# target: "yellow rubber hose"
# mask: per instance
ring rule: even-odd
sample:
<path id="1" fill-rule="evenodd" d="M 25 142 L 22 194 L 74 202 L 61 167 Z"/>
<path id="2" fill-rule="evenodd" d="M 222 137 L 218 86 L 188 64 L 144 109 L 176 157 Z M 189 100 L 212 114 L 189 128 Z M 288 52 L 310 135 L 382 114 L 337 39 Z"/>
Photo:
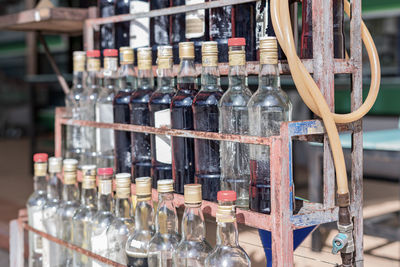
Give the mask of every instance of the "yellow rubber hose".
<path id="1" fill-rule="evenodd" d="M 361 29 L 362 39 L 366 48 L 370 62 L 371 70 L 371 84 L 368 96 L 362 105 L 356 110 L 347 114 L 337 114 L 331 112 L 320 90 L 297 55 L 291 28 L 288 0 L 271 0 L 271 15 L 273 24 L 277 38 L 281 46 L 287 57 L 292 76 L 298 91 L 304 102 L 314 113 L 322 118 L 328 135 L 335 165 L 338 190 L 337 194 L 347 194 L 349 191 L 345 163 L 336 123 L 349 123 L 361 119 L 372 107 L 378 95 L 380 83 L 380 65 L 377 50 L 370 34 L 364 23 L 362 22 Z M 344 9 L 346 14 L 350 16 L 350 3 L 346 0 L 344 0 Z"/>

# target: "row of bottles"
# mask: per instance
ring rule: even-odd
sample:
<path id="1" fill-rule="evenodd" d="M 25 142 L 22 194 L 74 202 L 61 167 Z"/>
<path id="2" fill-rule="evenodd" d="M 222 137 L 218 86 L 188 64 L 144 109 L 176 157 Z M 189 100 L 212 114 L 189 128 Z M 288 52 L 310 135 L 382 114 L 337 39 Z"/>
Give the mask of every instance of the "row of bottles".
<path id="1" fill-rule="evenodd" d="M 245 50 L 246 44 L 244 38 L 230 38 L 228 43 L 229 49 L 229 86 L 225 94 L 221 88 L 218 66 L 218 44 L 212 41 L 202 43 L 202 62 L 201 87 L 199 91 L 194 60 L 194 44 L 190 42 L 179 43 L 180 69 L 177 76 L 177 84 L 175 88 L 173 72 L 173 48 L 169 46 L 158 46 L 157 88 L 155 91 L 152 67 L 152 54 L 150 48 L 138 48 L 138 72 L 136 76 L 133 65 L 134 59 L 133 49 L 124 47 L 120 49 L 120 59 L 121 67 L 117 70 L 117 50 L 104 50 L 104 69 L 102 73 L 103 85 L 99 93 L 92 93 L 99 87 L 91 85 L 96 73 L 91 70 L 92 60 L 100 61 L 89 56 L 95 51 L 88 51 L 88 83 L 86 93 L 80 89 L 86 86 L 73 86 L 79 88 L 81 105 L 76 110 L 84 115 L 75 114 L 71 117 L 85 119 L 89 113 L 94 114 L 89 120 L 127 124 L 189 130 L 269 137 L 273 135 L 279 135 L 281 121 L 291 120 L 291 104 L 287 95 L 281 90 L 278 69 L 278 45 L 275 37 L 263 37 L 260 42 L 260 63 L 259 88 L 253 95 L 248 88 L 247 81 Z M 66 132 L 76 130 L 85 133 L 90 132 L 90 138 L 82 138 L 77 144 L 85 144 L 79 158 L 82 164 L 95 164 L 99 167 L 114 167 L 117 173 L 123 172 L 131 173 L 133 182 L 137 177 L 149 176 L 153 177 L 153 188 L 157 187 L 157 181 L 164 179 L 174 179 L 176 193 L 184 194 L 184 184 L 198 183 L 203 186 L 203 199 L 215 202 L 219 189 L 236 191 L 238 198 L 237 203 L 239 207 L 265 213 L 270 213 L 270 158 L 269 147 L 232 142 L 154 135 L 141 132 L 132 132 L 108 129 L 70 126 Z M 67 138 L 67 145 L 74 146 L 75 140 Z M 95 155 L 96 162 L 86 155 Z"/>
<path id="2" fill-rule="evenodd" d="M 114 24 L 106 24 L 101 27 L 101 49 L 118 49 L 124 46 L 129 46 L 133 48 L 146 47 L 152 47 L 154 59 L 158 46 L 171 44 L 174 48 L 174 55 L 178 54 L 178 42 L 191 41 L 195 42 L 196 60 L 200 61 L 201 42 L 212 40 L 218 42 L 218 49 L 222 52 L 219 56 L 219 62 L 227 62 L 228 39 L 234 37 L 244 37 L 248 45 L 246 49 L 246 60 L 256 60 L 259 56 L 259 42 L 261 37 L 270 36 L 275 36 L 270 13 L 270 0 L 259 0 L 255 2 L 204 10 L 200 10 L 165 16 L 159 16 L 152 18 L 141 18 L 133 22 L 123 22 Z M 131 13 L 139 13 L 176 6 L 204 3 L 206 0 L 175 0 L 171 1 L 161 0 L 102 0 L 99 7 L 101 17 Z M 312 0 L 302 1 L 302 21 L 301 54 L 302 58 L 312 58 Z M 333 1 L 333 16 L 334 52 L 335 58 L 344 58 L 344 38 L 343 21 L 344 15 L 343 0 Z M 283 53 L 279 48 L 279 59 L 286 59 Z M 291 1 L 291 7 L 297 5 L 297 1 Z M 173 62 L 178 63 L 177 56 Z"/>
<path id="3" fill-rule="evenodd" d="M 217 228 L 217 243 L 214 250 L 206 240 L 206 227 L 201 207 L 202 199 L 202 187 L 198 184 L 187 184 L 184 188 L 185 208 L 181 224 L 182 233 L 178 233 L 178 218 L 174 200 L 173 180 L 169 179 L 159 180 L 157 184 L 158 194 L 158 204 L 156 209 L 153 209 L 151 177 L 141 177 L 136 179 L 136 206 L 132 205 L 131 178 L 129 173 L 119 173 L 114 176 L 112 168 L 102 168 L 96 169 L 96 165 L 83 165 L 81 169 L 83 175 L 81 191 L 77 185 L 77 159 L 48 158 L 47 154 L 34 154 L 34 182 L 35 188 L 27 203 L 29 225 L 39 230 L 116 262 L 134 267 L 147 266 L 162 267 L 177 266 L 216 266 L 220 263 L 224 266 L 251 266 L 249 257 L 238 243 L 238 233 L 235 212 L 236 193 L 232 191 L 218 191 L 218 209 L 216 214 Z M 108 266 L 103 263 L 45 239 L 30 231 L 29 236 L 29 266 Z M 113 189 L 113 179 L 115 183 L 115 193 Z"/>

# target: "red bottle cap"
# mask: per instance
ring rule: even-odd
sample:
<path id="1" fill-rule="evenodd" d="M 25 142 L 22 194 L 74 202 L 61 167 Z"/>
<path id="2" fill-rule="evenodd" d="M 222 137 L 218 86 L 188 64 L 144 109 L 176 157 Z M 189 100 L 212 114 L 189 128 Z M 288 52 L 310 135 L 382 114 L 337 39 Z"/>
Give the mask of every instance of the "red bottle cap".
<path id="1" fill-rule="evenodd" d="M 98 168 L 97 173 L 99 175 L 113 175 L 113 168 Z"/>
<path id="2" fill-rule="evenodd" d="M 228 41 L 228 46 L 244 46 L 246 45 L 246 41 L 245 38 L 240 37 L 238 38 L 229 38 Z"/>
<path id="3" fill-rule="evenodd" d="M 106 57 L 117 57 L 118 55 L 118 50 L 116 49 L 104 49 L 103 54 Z"/>
<path id="4" fill-rule="evenodd" d="M 237 197 L 237 195 L 235 191 L 218 191 L 217 196 L 217 200 L 220 201 L 236 201 Z"/>
<path id="5" fill-rule="evenodd" d="M 87 53 L 87 57 L 100 57 L 100 50 L 88 50 Z"/>
<path id="6" fill-rule="evenodd" d="M 48 154 L 46 153 L 36 153 L 35 155 L 34 153 L 33 160 L 35 162 L 47 162 L 48 158 Z"/>

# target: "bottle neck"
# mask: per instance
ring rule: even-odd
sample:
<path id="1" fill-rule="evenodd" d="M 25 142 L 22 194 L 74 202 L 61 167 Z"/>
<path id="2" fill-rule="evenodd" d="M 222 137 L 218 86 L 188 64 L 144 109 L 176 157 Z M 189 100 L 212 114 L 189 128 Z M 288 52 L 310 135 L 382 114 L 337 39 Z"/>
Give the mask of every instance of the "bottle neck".
<path id="1" fill-rule="evenodd" d="M 228 76 L 229 80 L 229 89 L 233 90 L 240 91 L 247 87 L 247 78 L 246 65 L 234 65 L 229 67 L 229 72 Z"/>
<path id="2" fill-rule="evenodd" d="M 87 86 L 89 89 L 92 88 L 96 88 L 100 86 L 100 79 L 98 75 L 98 71 L 89 71 L 87 75 Z"/>
<path id="3" fill-rule="evenodd" d="M 135 231 L 151 231 L 153 226 L 153 208 L 152 203 L 151 196 L 137 196 L 137 201 L 135 213 Z"/>
<path id="4" fill-rule="evenodd" d="M 104 78 L 103 83 L 104 87 L 110 91 L 115 91 L 118 86 L 118 74 L 117 76 L 118 63 L 117 58 L 113 57 L 106 57 L 104 60 L 104 66 L 105 66 L 103 74 L 104 74 Z"/>
<path id="5" fill-rule="evenodd" d="M 236 222 L 218 222 L 217 225 L 217 245 L 224 246 L 230 246 L 235 247 L 233 246 L 238 246 L 238 231 Z"/>
<path id="6" fill-rule="evenodd" d="M 112 212 L 112 206 L 113 200 L 111 192 L 110 194 L 98 194 L 98 210 L 101 211 Z"/>
<path id="7" fill-rule="evenodd" d="M 280 81 L 278 67 L 276 64 L 261 64 L 260 66 L 259 81 L 259 90 L 274 90 L 278 89 L 280 85 Z"/>
<path id="8" fill-rule="evenodd" d="M 182 239 L 190 241 L 196 241 L 200 242 L 204 240 L 206 234 L 204 218 L 203 214 L 201 210 L 201 204 L 185 204 L 185 209 L 184 214 L 182 220 Z"/>
<path id="9" fill-rule="evenodd" d="M 54 172 L 49 174 L 49 178 L 47 186 L 47 196 L 49 199 L 60 200 L 61 198 L 61 181 L 59 177 L 62 175 Z"/>
<path id="10" fill-rule="evenodd" d="M 173 201 L 174 197 L 173 193 L 159 193 L 159 202 L 156 215 L 156 231 L 162 234 L 169 234 L 178 233 L 178 219 L 177 215 L 176 208 Z"/>
<path id="11" fill-rule="evenodd" d="M 34 189 L 37 193 L 42 194 L 46 194 L 47 188 L 47 183 L 46 176 L 42 176 L 42 175 L 40 176 L 35 176 L 34 179 Z"/>
<path id="12" fill-rule="evenodd" d="M 161 68 L 157 69 L 157 91 L 162 92 L 168 93 L 169 92 L 173 92 L 174 90 L 174 81 L 173 70 L 172 68 L 168 69 L 163 69 L 165 68 L 159 69 Z"/>
<path id="13" fill-rule="evenodd" d="M 79 192 L 79 190 L 76 184 L 64 184 L 63 189 L 62 198 L 63 196 L 63 201 L 70 202 L 74 202 L 78 200 Z"/>
<path id="14" fill-rule="evenodd" d="M 94 207 L 96 206 L 97 198 L 97 192 L 96 188 L 83 188 L 81 194 L 81 204 L 84 206 L 90 207 Z"/>
<path id="15" fill-rule="evenodd" d="M 133 64 L 121 64 L 120 68 L 119 79 L 119 85 L 120 89 L 126 92 L 130 92 L 134 91 L 137 87 L 137 80 L 136 75 Z"/>
<path id="16" fill-rule="evenodd" d="M 128 218 L 132 217 L 132 206 L 131 202 L 129 198 L 116 198 L 115 216 L 119 218 Z"/>
<path id="17" fill-rule="evenodd" d="M 185 83 L 196 84 L 197 82 L 197 75 L 195 67 L 194 58 L 182 58 L 180 62 L 180 69 L 177 78 L 178 83 Z"/>
<path id="18" fill-rule="evenodd" d="M 207 66 L 202 68 L 201 83 L 202 88 L 200 89 L 203 91 L 218 91 L 220 88 L 220 76 L 219 71 L 217 66 Z"/>
<path id="19" fill-rule="evenodd" d="M 154 88 L 154 81 L 153 76 L 152 69 L 139 69 L 138 72 L 138 90 L 146 90 L 150 89 L 150 90 Z"/>

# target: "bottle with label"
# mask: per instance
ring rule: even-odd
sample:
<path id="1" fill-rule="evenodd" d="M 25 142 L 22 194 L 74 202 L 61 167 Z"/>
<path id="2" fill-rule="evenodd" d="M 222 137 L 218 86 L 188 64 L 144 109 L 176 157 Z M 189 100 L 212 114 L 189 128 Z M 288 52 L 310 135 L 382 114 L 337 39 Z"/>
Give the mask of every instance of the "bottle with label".
<path id="1" fill-rule="evenodd" d="M 173 185 L 174 183 L 172 179 L 166 179 L 164 180 L 159 180 L 157 189 L 158 193 L 158 205 L 155 222 L 156 228 L 156 232 L 152 239 L 149 241 L 148 258 L 148 267 L 172 267 L 172 256 L 180 240 L 180 236 L 178 233 L 178 218 L 175 205 L 174 204 L 174 193 Z"/>
<path id="2" fill-rule="evenodd" d="M 180 69 L 177 77 L 178 91 L 172 99 L 171 104 L 171 128 L 175 129 L 194 130 L 192 105 L 193 100 L 198 91 L 197 80 L 197 75 L 194 62 L 194 46 L 193 42 L 184 42 L 179 44 Z M 185 184 L 194 183 L 194 139 L 181 137 L 172 137 L 172 163 L 173 178 L 175 182 L 175 191 L 180 194 L 183 194 Z"/>
<path id="3" fill-rule="evenodd" d="M 57 222 L 57 210 L 59 209 L 61 200 L 62 192 L 62 180 L 61 182 L 62 174 L 62 158 L 51 157 L 48 161 L 49 167 L 49 177 L 47 185 L 47 200 L 43 207 L 43 222 L 44 228 L 46 233 L 57 238 L 59 229 Z M 58 263 L 60 246 L 57 244 L 46 239 L 42 239 L 43 249 L 43 266 L 57 266 Z"/>
<path id="4" fill-rule="evenodd" d="M 73 51 L 73 85 L 70 91 L 65 98 L 65 103 L 67 111 L 67 116 L 75 120 L 80 120 L 84 111 L 84 105 L 81 104 L 85 102 L 85 89 L 84 82 L 86 74 L 85 72 L 86 54 L 84 51 Z M 66 128 L 66 146 L 65 153 L 64 157 L 69 158 L 73 158 L 79 160 L 81 160 L 83 153 L 83 148 L 85 145 L 85 141 L 84 137 L 82 133 L 84 132 L 83 127 L 71 125 L 67 125 Z"/>
<path id="5" fill-rule="evenodd" d="M 250 135 L 255 136 L 269 137 L 280 134 L 280 127 L 282 122 L 290 120 L 291 104 L 284 101 L 282 95 L 285 94 L 279 87 L 278 52 L 277 41 L 275 37 L 265 37 L 260 40 L 260 60 L 259 87 L 248 103 L 249 113 L 249 129 Z M 250 210 L 269 214 L 271 210 L 271 190 L 270 167 L 270 150 L 269 146 L 256 145 L 250 144 L 250 172 L 251 176 L 250 187 Z"/>
<path id="6" fill-rule="evenodd" d="M 236 192 L 232 191 L 220 191 L 218 194 L 218 208 L 216 213 L 217 229 L 217 242 L 216 246 L 205 261 L 205 267 L 211 267 L 218 266 L 222 261 L 226 266 L 237 267 L 251 267 L 251 262 L 249 256 L 239 244 L 238 239 L 238 231 L 236 219 L 236 212 L 235 208 Z"/>
<path id="7" fill-rule="evenodd" d="M 86 92 L 86 96 L 85 111 L 82 115 L 84 120 L 95 121 L 95 109 L 96 103 L 99 93 L 101 89 L 100 72 L 100 50 L 88 50 L 86 56 L 87 54 L 87 69 Z M 96 163 L 96 142 L 93 141 L 96 140 L 96 129 L 92 127 L 82 127 L 85 134 L 86 146 L 84 150 L 84 155 L 81 160 L 81 165 L 90 165 Z"/>
<path id="8" fill-rule="evenodd" d="M 202 62 L 201 89 L 194 99 L 192 107 L 193 111 L 194 130 L 199 131 L 214 132 L 218 132 L 219 128 L 219 118 L 218 103 L 222 96 L 223 92 L 220 86 L 220 76 L 218 66 L 218 49 L 217 42 L 211 41 L 202 43 Z M 203 200 L 216 201 L 216 197 L 220 187 L 220 154 L 219 141 L 214 140 L 194 139 L 195 157 L 195 182 L 202 185 Z"/>
<path id="9" fill-rule="evenodd" d="M 157 90 L 152 94 L 149 102 L 150 118 L 150 125 L 159 128 L 170 128 L 171 126 L 170 104 L 175 92 L 173 69 L 173 65 L 172 46 L 158 46 L 158 57 L 157 61 L 158 65 L 157 72 Z M 172 179 L 172 164 L 171 137 L 166 135 L 151 135 L 151 148 L 152 168 L 151 172 L 153 188 L 157 188 L 157 181 L 164 179 Z"/>
<path id="10" fill-rule="evenodd" d="M 254 2 L 250 3 L 235 5 L 235 37 L 244 37 L 247 45 L 245 48 L 246 50 L 245 57 L 247 61 L 252 61 L 256 60 L 256 44 L 255 29 L 256 25 L 255 20 L 255 3 Z"/>
<path id="11" fill-rule="evenodd" d="M 130 123 L 134 125 L 150 126 L 150 122 L 149 101 L 151 96 L 154 91 L 154 81 L 152 69 L 152 61 L 151 48 L 147 47 L 145 48 L 139 48 L 137 53 L 138 57 L 138 89 L 132 93 L 129 104 L 130 110 Z M 131 132 L 132 156 L 132 176 L 133 180 L 138 177 L 150 176 L 151 172 L 151 159 L 150 138 L 150 134 L 146 133 Z"/>
<path id="12" fill-rule="evenodd" d="M 104 24 L 100 26 L 100 48 L 102 52 L 105 49 L 114 49 L 115 47 L 115 27 L 114 23 L 110 23 L 108 24 Z M 116 15 L 115 14 L 115 8 L 116 0 L 99 0 L 100 17 L 105 18 L 103 17 L 108 17 Z"/>
<path id="13" fill-rule="evenodd" d="M 120 49 L 121 47 L 125 47 L 130 45 L 130 26 L 131 22 L 129 21 L 125 21 L 123 22 L 115 23 L 115 38 L 116 44 L 115 48 Z M 129 14 L 130 12 L 130 7 L 131 3 L 129 3 L 133 0 L 116 0 L 115 9 L 115 15 Z"/>
<path id="14" fill-rule="evenodd" d="M 136 20 L 131 22 L 130 29 L 130 44 L 131 48 L 136 49 L 140 47 L 149 47 L 150 45 L 149 30 L 150 18 L 140 18 Z M 149 12 L 150 10 L 150 0 L 130 0 L 130 13 L 132 14 L 136 13 Z"/>
<path id="15" fill-rule="evenodd" d="M 60 227 L 58 239 L 59 238 L 67 242 L 72 242 L 72 219 L 75 213 L 80 206 L 79 201 L 79 189 L 77 183 L 77 169 L 78 161 L 74 159 L 65 159 L 63 162 L 63 175 L 64 181 L 62 195 L 62 201 L 60 207 L 57 212 L 57 225 Z M 72 266 L 73 260 L 73 256 L 72 251 L 65 247 L 62 247 L 59 260 L 59 266 Z"/>
<path id="16" fill-rule="evenodd" d="M 245 54 L 245 38 L 231 38 L 228 43 L 229 47 L 229 88 L 224 94 L 219 103 L 219 121 L 220 133 L 248 135 L 249 119 L 247 104 L 251 97 L 251 93 L 247 85 L 247 78 Z M 222 190 L 232 190 L 236 192 L 238 196 L 237 205 L 241 208 L 248 209 L 249 203 L 249 183 L 250 179 L 249 160 L 249 148 L 248 144 L 239 143 L 233 142 L 223 141 L 220 143 L 221 183 Z"/>
<path id="17" fill-rule="evenodd" d="M 209 21 L 210 21 L 209 25 L 210 29 L 210 40 L 216 41 L 218 44 L 218 52 L 219 50 L 218 59 L 219 62 L 228 62 L 228 39 L 234 36 L 235 16 L 234 12 L 235 10 L 233 6 L 223 6 L 225 7 L 214 8 L 209 10 L 210 16 Z"/>
<path id="18" fill-rule="evenodd" d="M 98 195 L 97 204 L 98 210 L 94 216 L 92 225 L 90 229 L 89 236 L 91 243 L 90 247 L 92 252 L 104 257 L 108 257 L 108 252 L 107 231 L 113 219 L 113 207 L 112 186 L 113 168 L 100 168 L 97 170 L 98 186 Z M 93 260 L 92 265 L 94 267 L 105 267 L 109 265 Z"/>
<path id="19" fill-rule="evenodd" d="M 211 252 L 212 248 L 205 239 L 206 235 L 206 231 L 204 217 L 201 209 L 202 199 L 201 185 L 197 184 L 187 184 L 185 186 L 184 193 L 185 209 L 183 214 L 181 227 L 182 231 L 182 238 L 173 255 L 173 266 L 204 266 L 205 260 L 208 254 Z"/>
<path id="20" fill-rule="evenodd" d="M 115 94 L 118 90 L 118 76 L 117 72 L 118 68 L 118 51 L 115 49 L 104 49 L 104 59 L 103 84 L 96 103 L 96 122 L 109 123 L 114 123 L 113 114 L 113 102 Z M 97 167 L 114 167 L 114 130 L 112 129 L 96 128 Z"/>
<path id="21" fill-rule="evenodd" d="M 29 198 L 26 205 L 28 213 L 28 224 L 32 227 L 40 231 L 45 231 L 43 220 L 43 208 L 47 201 L 47 165 L 48 155 L 44 153 L 38 153 L 33 156 L 34 166 L 34 191 Z M 43 242 L 42 237 L 30 231 L 29 232 L 29 257 L 28 261 L 30 267 L 37 266 L 42 266 L 43 262 Z"/>
<path id="22" fill-rule="evenodd" d="M 129 235 L 133 232 L 135 225 L 133 217 L 133 211 L 131 197 L 131 175 L 128 173 L 120 173 L 115 175 L 116 187 L 115 206 L 115 215 L 107 231 L 108 254 L 108 258 L 121 264 L 125 265 L 128 263 L 127 258 L 125 251 L 125 245 Z"/>
<path id="23" fill-rule="evenodd" d="M 149 242 L 154 234 L 153 223 L 153 217 L 154 213 L 153 208 L 151 178 L 149 177 L 140 177 L 135 180 L 136 186 L 136 192 L 137 200 L 135 214 L 135 228 L 132 234 L 130 234 L 126 244 L 126 253 L 128 260 L 127 267 L 148 267 L 148 254 Z"/>
<path id="24" fill-rule="evenodd" d="M 152 49 L 153 66 L 156 62 L 155 61 L 157 57 L 157 46 L 168 45 L 170 42 L 170 16 L 165 15 L 163 16 L 159 16 L 150 18 L 150 44 Z M 161 9 L 170 7 L 170 0 L 160 0 L 156 1 L 152 0 L 150 3 L 150 9 L 153 10 Z"/>
<path id="25" fill-rule="evenodd" d="M 177 14 L 171 15 L 170 36 L 170 42 L 173 46 L 174 64 L 179 64 L 180 59 L 179 58 L 179 43 L 187 41 L 186 40 L 185 34 L 186 30 L 185 13 L 181 13 Z M 172 7 L 185 5 L 185 0 L 171 0 L 172 6 L 174 6 Z"/>
<path id="26" fill-rule="evenodd" d="M 129 47 L 120 47 L 120 67 L 118 72 L 119 82 L 119 91 L 114 98 L 113 103 L 114 123 L 130 124 L 130 115 L 129 104 L 131 95 L 137 87 L 136 74 L 134 67 L 134 55 L 133 50 Z M 131 153 L 131 132 L 115 130 L 114 134 L 115 136 L 115 165 L 116 173 L 131 173 L 132 156 Z"/>
<path id="27" fill-rule="evenodd" d="M 83 175 L 80 207 L 77 210 L 72 219 L 72 243 L 77 246 L 85 249 L 90 251 L 90 242 L 88 233 L 89 233 L 97 208 L 96 172 L 96 165 L 83 165 L 81 168 Z M 78 252 L 74 251 L 73 256 L 73 266 L 84 266 L 88 265 L 91 260 L 85 255 Z"/>
<path id="28" fill-rule="evenodd" d="M 193 11 L 187 12 L 185 15 L 185 25 L 186 23 L 185 32 L 185 36 L 187 40 L 194 42 L 195 52 L 195 62 L 201 62 L 201 53 L 202 41 L 209 40 L 209 12 L 204 9 L 200 9 Z M 185 0 L 185 4 L 187 5 L 200 4 L 205 2 L 205 0 Z"/>

